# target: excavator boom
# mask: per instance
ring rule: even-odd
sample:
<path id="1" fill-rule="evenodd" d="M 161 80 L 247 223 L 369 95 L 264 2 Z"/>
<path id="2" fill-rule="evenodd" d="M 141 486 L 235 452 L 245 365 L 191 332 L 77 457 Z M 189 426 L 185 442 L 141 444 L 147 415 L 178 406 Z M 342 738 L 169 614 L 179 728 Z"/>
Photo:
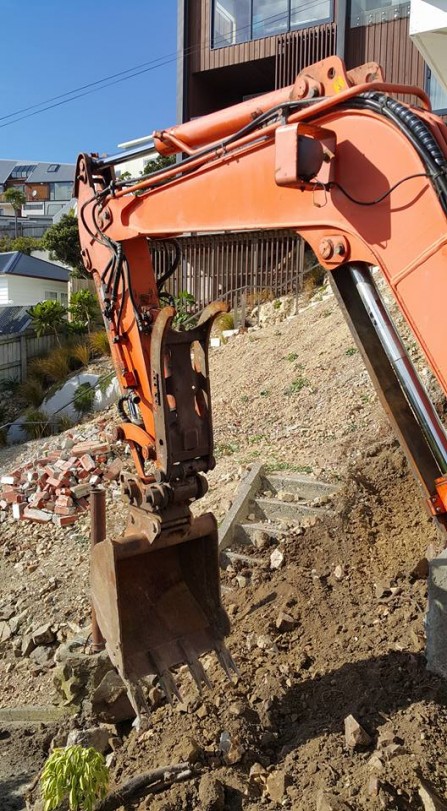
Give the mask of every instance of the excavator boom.
<path id="1" fill-rule="evenodd" d="M 329 271 L 332 285 L 387 412 L 421 486 L 428 509 L 443 529 L 447 510 L 447 438 L 375 286 L 370 267 L 378 266 L 441 386 L 447 393 L 447 346 L 444 333 L 444 313 L 447 290 L 447 127 L 431 113 L 429 99 L 420 88 L 387 85 L 377 65 L 369 64 L 348 72 L 336 56 L 302 71 L 293 86 L 154 135 L 156 146 L 163 154 L 184 153 L 178 164 L 136 180 L 116 181 L 112 161 L 81 154 L 75 176 L 84 264 L 95 280 L 121 388 L 119 437 L 129 442 L 138 474 L 122 484 L 131 510 L 125 537 L 100 543 L 93 551 L 92 572 L 93 601 L 110 655 L 122 674 L 131 681 L 153 671 L 159 674 L 169 694 L 175 692 L 168 668 L 185 661 L 199 684 L 207 678 L 197 657 L 214 648 L 227 673 L 235 666 L 223 644 L 230 625 L 220 602 L 216 526 L 212 515 L 192 519 L 188 504 L 206 491 L 203 475 L 214 466 L 208 362 L 208 339 L 213 318 L 226 308 L 221 302 L 208 307 L 196 328 L 185 333 L 171 328 L 175 312 L 171 306 L 162 307 L 164 278 L 156 282 L 148 242 L 153 238 L 171 240 L 186 232 L 293 229 L 309 243 L 321 264 Z M 404 95 L 408 103 L 395 100 L 397 94 Z M 178 250 L 169 273 L 175 272 Z"/>

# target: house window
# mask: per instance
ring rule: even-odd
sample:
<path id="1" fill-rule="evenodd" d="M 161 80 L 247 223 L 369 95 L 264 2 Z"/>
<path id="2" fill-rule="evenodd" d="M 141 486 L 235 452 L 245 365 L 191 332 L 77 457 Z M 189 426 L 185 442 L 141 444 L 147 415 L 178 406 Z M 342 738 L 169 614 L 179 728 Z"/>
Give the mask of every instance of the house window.
<path id="1" fill-rule="evenodd" d="M 16 165 L 12 171 L 10 175 L 10 179 L 26 179 L 36 167 L 35 165 Z"/>
<path id="2" fill-rule="evenodd" d="M 364 26 L 409 16 L 409 3 L 401 0 L 351 0 L 351 8 L 350 21 L 351 27 Z"/>
<path id="3" fill-rule="evenodd" d="M 61 300 L 61 304 L 66 307 L 67 305 L 68 307 L 68 294 L 66 293 L 61 293 L 60 296 Z"/>
<path id="4" fill-rule="evenodd" d="M 61 182 L 59 183 L 49 183 L 49 199 L 52 201 L 70 201 L 72 194 L 72 182 Z"/>
<path id="5" fill-rule="evenodd" d="M 212 7 L 212 47 L 216 48 L 233 45 L 250 40 L 277 35 L 293 29 L 333 20 L 333 0 L 213 0 Z M 363 3 L 370 0 L 358 0 Z"/>
<path id="6" fill-rule="evenodd" d="M 45 291 L 45 300 L 56 301 L 58 300 L 57 292 L 51 291 Z"/>
<path id="7" fill-rule="evenodd" d="M 60 164 L 50 164 L 47 169 L 47 172 L 57 172 L 60 166 Z"/>
<path id="8" fill-rule="evenodd" d="M 438 81 L 433 73 L 427 68 L 427 91 L 429 95 L 433 110 L 439 113 L 446 113 L 447 109 L 447 92 L 444 88 Z"/>

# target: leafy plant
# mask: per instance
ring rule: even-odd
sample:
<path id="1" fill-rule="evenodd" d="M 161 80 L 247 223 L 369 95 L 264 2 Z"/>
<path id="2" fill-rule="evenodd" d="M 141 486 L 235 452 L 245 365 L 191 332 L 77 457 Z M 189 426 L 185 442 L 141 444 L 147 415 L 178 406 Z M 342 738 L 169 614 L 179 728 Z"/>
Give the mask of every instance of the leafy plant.
<path id="1" fill-rule="evenodd" d="M 149 174 L 162 169 L 168 168 L 173 165 L 174 165 L 176 160 L 175 155 L 167 156 L 162 155 L 158 155 L 156 158 L 148 160 L 144 166 L 143 171 L 143 175 Z"/>
<path id="2" fill-rule="evenodd" d="M 31 306 L 27 312 L 31 316 L 32 322 L 32 326 L 35 330 L 38 337 L 53 332 L 60 347 L 60 334 L 66 324 L 66 317 L 67 311 L 65 307 L 57 301 L 51 300 L 45 300 L 35 305 Z"/>
<path id="3" fill-rule="evenodd" d="M 63 215 L 58 223 L 51 226 L 45 233 L 42 240 L 43 247 L 49 251 L 52 259 L 57 259 L 72 268 L 75 276 L 85 276 L 85 270 L 81 254 L 81 249 L 79 241 L 79 234 L 77 218 L 72 211 L 70 214 Z"/>
<path id="4" fill-rule="evenodd" d="M 182 328 L 190 329 L 194 327 L 196 323 L 196 318 L 191 314 L 191 310 L 196 304 L 195 297 L 187 291 L 181 291 L 178 295 L 174 297 L 174 305 L 176 310 L 176 314 L 173 321 L 173 327 L 177 329 Z"/>
<path id="5" fill-rule="evenodd" d="M 353 356 L 358 353 L 356 352 L 358 351 L 356 347 L 351 347 L 347 349 L 345 353 L 348 356 Z"/>
<path id="6" fill-rule="evenodd" d="M 73 402 L 74 407 L 79 414 L 83 415 L 92 412 L 95 395 L 94 388 L 87 382 L 79 384 Z"/>
<path id="7" fill-rule="evenodd" d="M 111 351 L 108 336 L 105 330 L 97 330 L 99 331 L 92 332 L 89 336 L 89 342 L 92 353 L 99 356 L 106 355 L 110 355 Z"/>
<path id="8" fill-rule="evenodd" d="M 290 395 L 298 393 L 305 387 L 309 387 L 309 382 L 305 377 L 300 377 L 293 381 L 289 387 L 285 390 L 284 394 Z"/>
<path id="9" fill-rule="evenodd" d="M 55 748 L 45 763 L 40 779 L 41 789 L 44 801 L 44 811 L 53 811 L 67 798 L 70 811 L 93 811 L 96 802 L 106 796 L 109 779 L 109 774 L 104 757 L 92 747 L 87 748 L 77 745 L 63 748 Z"/>
<path id="10" fill-rule="evenodd" d="M 260 396 L 266 397 L 270 396 L 271 392 L 270 389 L 264 389 L 260 391 Z"/>
<path id="11" fill-rule="evenodd" d="M 298 357 L 298 355 L 296 352 L 292 352 L 290 353 L 284 357 L 284 359 L 290 362 L 291 362 L 295 361 Z"/>
<path id="12" fill-rule="evenodd" d="M 11 205 L 14 211 L 15 221 L 15 237 L 17 240 L 18 234 L 18 216 L 21 212 L 22 207 L 26 202 L 26 197 L 24 193 L 20 188 L 10 187 L 4 192 L 3 199 Z"/>
<path id="13" fill-rule="evenodd" d="M 213 331 L 219 334 L 226 330 L 230 330 L 234 329 L 234 316 L 230 313 L 223 313 L 215 319 L 213 326 Z"/>
<path id="14" fill-rule="evenodd" d="M 280 309 L 281 305 L 281 300 L 279 299 L 275 299 L 273 302 L 273 306 L 275 310 L 276 310 Z"/>
<path id="15" fill-rule="evenodd" d="M 100 319 L 101 315 L 97 297 L 89 289 L 84 289 L 76 292 L 71 295 L 69 311 L 74 317 L 75 322 L 82 324 L 86 328 L 88 333 L 90 333 L 92 322 Z"/>
<path id="16" fill-rule="evenodd" d="M 59 432 L 63 432 L 68 430 L 73 426 L 73 422 L 69 416 L 67 415 L 62 415 L 58 418 L 57 423 L 57 429 Z"/>
<path id="17" fill-rule="evenodd" d="M 20 385 L 20 381 L 14 377 L 8 377 L 0 380 L 0 392 L 10 394 L 16 393 Z"/>

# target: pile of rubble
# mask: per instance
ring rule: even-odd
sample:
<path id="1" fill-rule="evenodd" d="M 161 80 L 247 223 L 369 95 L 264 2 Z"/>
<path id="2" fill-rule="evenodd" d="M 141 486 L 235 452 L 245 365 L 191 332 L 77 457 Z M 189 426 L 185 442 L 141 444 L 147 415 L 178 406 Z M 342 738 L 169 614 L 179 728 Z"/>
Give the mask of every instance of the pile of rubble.
<path id="1" fill-rule="evenodd" d="M 75 523 L 88 508 L 88 497 L 91 487 L 104 482 L 109 482 L 119 479 L 123 462 L 115 455 L 112 447 L 108 442 L 88 441 L 76 443 L 72 438 L 64 440 L 64 447 L 60 450 L 48 451 L 40 457 L 23 465 L 0 477 L 0 521 L 5 520 L 8 510 L 12 510 L 13 519 L 26 520 L 42 523 L 52 522 L 58 526 L 62 527 Z"/>

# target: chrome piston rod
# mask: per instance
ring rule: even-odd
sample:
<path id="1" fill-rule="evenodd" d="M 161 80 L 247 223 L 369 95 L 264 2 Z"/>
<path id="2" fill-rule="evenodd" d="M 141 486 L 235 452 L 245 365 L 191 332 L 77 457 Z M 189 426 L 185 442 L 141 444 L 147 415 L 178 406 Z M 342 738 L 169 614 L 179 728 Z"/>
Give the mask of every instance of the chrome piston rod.
<path id="1" fill-rule="evenodd" d="M 365 266 L 351 264 L 348 269 L 364 306 L 380 340 L 384 350 L 393 368 L 405 395 L 423 432 L 427 442 L 440 468 L 441 473 L 447 473 L 447 436 L 445 430 L 427 393 L 408 355 L 400 337 L 377 290 L 369 269 Z"/>

